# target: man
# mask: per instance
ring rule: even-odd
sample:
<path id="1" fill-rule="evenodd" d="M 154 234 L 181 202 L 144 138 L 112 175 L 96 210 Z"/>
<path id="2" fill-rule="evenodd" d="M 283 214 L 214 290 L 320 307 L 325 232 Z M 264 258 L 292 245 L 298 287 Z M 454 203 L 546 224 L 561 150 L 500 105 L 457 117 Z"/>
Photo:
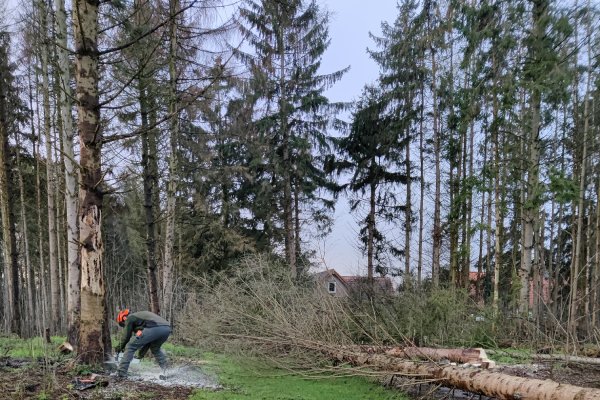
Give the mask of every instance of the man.
<path id="1" fill-rule="evenodd" d="M 117 318 L 117 322 L 121 327 L 125 328 L 122 339 L 115 349 L 118 353 L 124 351 L 124 354 L 116 372 L 119 377 L 126 377 L 128 369 L 136 351 L 138 351 L 139 359 L 143 357 L 150 348 L 161 369 L 165 370 L 167 366 L 167 359 L 165 354 L 161 347 L 163 343 L 167 340 L 171 332 L 171 328 L 169 322 L 163 318 L 149 311 L 142 311 L 131 313 L 128 308 L 119 312 Z"/>

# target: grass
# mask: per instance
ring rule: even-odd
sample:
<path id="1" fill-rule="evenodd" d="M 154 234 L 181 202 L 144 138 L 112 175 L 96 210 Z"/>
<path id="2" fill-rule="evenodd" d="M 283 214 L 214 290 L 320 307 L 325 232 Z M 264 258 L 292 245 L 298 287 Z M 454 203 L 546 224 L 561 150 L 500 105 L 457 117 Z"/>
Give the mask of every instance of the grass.
<path id="1" fill-rule="evenodd" d="M 529 349 L 497 349 L 495 350 L 486 350 L 489 358 L 499 363 L 504 364 L 517 364 L 525 362 L 530 362 L 531 360 L 532 351 Z"/>
<path id="2" fill-rule="evenodd" d="M 287 400 L 335 400 L 339 399 L 350 400 L 367 399 L 388 400 L 401 400 L 406 398 L 397 391 L 389 390 L 374 382 L 362 377 L 337 377 L 323 376 L 316 378 L 305 378 L 282 370 L 267 366 L 259 360 L 247 359 L 236 359 L 221 355 L 205 355 L 204 359 L 207 363 L 206 368 L 217 376 L 219 383 L 223 386 L 223 390 L 198 390 L 191 396 L 190 400 L 248 400 L 252 399 Z"/>
<path id="3" fill-rule="evenodd" d="M 35 337 L 28 339 L 23 339 L 12 336 L 2 336 L 0 339 L 0 356 L 8 356 L 16 358 L 33 358 L 53 356 L 58 354 L 57 348 L 65 340 L 64 337 L 51 337 L 51 344 L 47 344 L 43 338 L 39 337 Z"/>

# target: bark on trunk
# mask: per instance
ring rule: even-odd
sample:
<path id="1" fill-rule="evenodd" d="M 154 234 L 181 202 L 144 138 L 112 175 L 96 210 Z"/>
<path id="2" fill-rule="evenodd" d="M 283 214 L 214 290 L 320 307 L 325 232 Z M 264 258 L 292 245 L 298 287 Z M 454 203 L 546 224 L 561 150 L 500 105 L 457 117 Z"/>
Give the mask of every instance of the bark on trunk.
<path id="1" fill-rule="evenodd" d="M 410 269 L 411 261 L 410 250 L 411 252 L 412 216 L 412 190 L 410 175 L 411 177 L 410 140 L 410 129 L 407 129 L 406 133 L 407 137 L 407 142 L 405 150 L 405 163 L 406 173 L 408 177 L 406 185 L 406 198 L 405 221 L 405 247 L 404 251 L 405 263 L 405 281 L 408 282 L 411 280 L 411 273 Z"/>
<path id="2" fill-rule="evenodd" d="M 167 186 L 167 202 L 166 217 L 164 261 L 163 268 L 162 309 L 168 320 L 173 320 L 170 318 L 173 296 L 174 266 L 175 218 L 176 193 L 177 189 L 177 145 L 179 133 L 179 119 L 177 93 L 177 79 L 178 79 L 176 66 L 177 52 L 177 20 L 175 16 L 179 11 L 179 0 L 169 0 L 169 7 L 171 18 L 169 25 L 169 38 L 170 42 L 169 51 L 169 112 L 172 116 L 169 125 L 170 144 L 169 167 L 169 176 Z"/>
<path id="3" fill-rule="evenodd" d="M 433 235 L 433 241 L 432 248 L 433 252 L 432 269 L 432 283 L 434 288 L 439 287 L 440 264 L 440 260 L 442 241 L 441 212 L 441 186 L 440 155 L 441 144 L 438 125 L 439 123 L 439 112 L 437 102 L 437 90 L 436 86 L 437 82 L 437 63 L 435 55 L 436 51 L 432 40 L 430 45 L 431 59 L 431 68 L 432 80 L 431 87 L 433 98 L 433 136 L 435 159 L 435 183 L 434 206 Z M 433 30 L 430 19 L 435 10 L 428 10 L 428 29 L 431 34 Z"/>
<path id="4" fill-rule="evenodd" d="M 587 159 L 587 142 L 589 127 L 589 101 L 591 81 L 590 73 L 588 73 L 585 96 L 583 116 L 584 120 L 581 160 L 579 182 L 579 192 L 577 208 L 576 238 L 574 240 L 574 255 L 572 259 L 571 270 L 571 285 L 568 330 L 573 339 L 577 338 L 579 300 L 578 293 L 579 270 L 582 256 L 583 238 L 585 207 L 585 198 Z M 590 39 L 588 36 L 588 65 L 592 65 L 589 52 L 591 51 Z M 588 27 L 587 34 L 591 34 Z"/>
<path id="5" fill-rule="evenodd" d="M 300 275 L 305 271 L 303 265 L 299 265 L 298 263 L 301 258 L 301 252 L 300 229 L 300 203 L 299 199 L 300 195 L 300 189 L 298 179 L 297 177 L 294 181 L 294 204 L 293 208 L 294 212 L 294 245 L 295 257 L 297 268 L 297 274 Z"/>
<path id="6" fill-rule="evenodd" d="M 67 19 L 64 0 L 55 0 L 57 33 L 56 38 L 58 44 L 57 48 L 58 56 L 59 95 L 60 112 L 62 123 L 62 145 L 65 173 L 65 196 L 67 244 L 67 341 L 77 347 L 80 306 L 80 272 L 77 217 L 78 208 L 78 171 L 74 153 L 74 129 L 72 121 L 72 111 L 69 62 L 67 50 Z"/>
<path id="7" fill-rule="evenodd" d="M 424 112 L 425 108 L 424 93 L 424 84 L 422 83 L 420 94 L 420 108 L 419 131 L 420 178 L 419 187 L 419 228 L 418 251 L 417 274 L 417 283 L 419 287 L 421 286 L 423 261 L 423 246 L 424 224 L 424 209 L 425 189 L 426 185 L 425 178 L 425 167 L 424 162 L 425 158 L 424 137 Z"/>
<path id="8" fill-rule="evenodd" d="M 19 135 L 17 135 L 16 142 L 17 147 L 16 152 L 16 167 L 19 190 L 20 212 L 21 223 L 20 227 L 22 231 L 22 249 L 24 257 L 23 275 L 24 279 L 24 285 L 27 291 L 27 313 L 31 318 L 25 326 L 27 331 L 25 333 L 29 338 L 35 334 L 37 319 L 32 317 L 36 315 L 34 304 L 34 285 L 33 268 L 31 263 L 29 243 L 28 227 L 26 215 L 25 184 L 21 171 L 20 152 L 21 145 Z"/>
<path id="9" fill-rule="evenodd" d="M 73 21 L 75 41 L 76 69 L 76 92 L 78 115 L 78 130 L 80 142 L 81 183 L 79 192 L 80 208 L 79 214 L 81 254 L 81 318 L 78 354 L 81 362 L 91 364 L 101 363 L 104 359 L 105 349 L 105 321 L 106 317 L 105 294 L 105 283 L 103 261 L 103 244 L 101 234 L 103 194 L 102 190 L 101 151 L 103 137 L 100 122 L 98 83 L 98 50 L 97 46 L 98 24 L 98 0 L 75 0 Z"/>
<path id="10" fill-rule="evenodd" d="M 57 247 L 56 240 L 57 236 L 56 221 L 55 200 L 54 189 L 56 184 L 55 179 L 54 164 L 52 151 L 53 141 L 51 130 L 50 92 L 48 70 L 49 58 L 48 37 L 42 45 L 41 56 L 42 91 L 44 114 L 44 129 L 46 153 L 46 175 L 48 223 L 48 252 L 50 272 L 50 300 L 51 319 L 50 328 L 53 333 L 57 333 L 60 328 L 60 286 L 57 257 Z M 45 1 L 40 1 L 41 28 L 43 36 L 49 32 L 47 18 L 50 11 Z"/>
<path id="11" fill-rule="evenodd" d="M 369 210 L 367 221 L 367 235 L 368 233 L 367 242 L 367 276 L 369 285 L 373 284 L 374 268 L 374 239 L 375 225 L 376 203 L 375 205 L 376 197 L 376 186 L 375 182 L 371 182 L 370 185 Z M 371 160 L 372 164 L 374 164 L 374 160 Z"/>
<path id="12" fill-rule="evenodd" d="M 40 296 L 38 296 L 38 309 L 41 310 L 41 319 L 40 330 L 44 330 L 49 329 L 49 324 L 47 320 L 49 315 L 49 308 L 46 266 L 44 262 L 44 246 L 43 235 L 38 235 L 38 259 L 39 263 L 38 268 L 38 274 L 40 278 Z M 39 144 L 41 141 L 41 130 L 38 123 L 38 136 L 33 141 L 32 145 L 34 150 L 34 157 L 36 161 L 36 192 L 37 220 L 36 224 L 39 232 L 43 232 L 42 214 L 41 171 L 41 161 L 39 151 Z"/>
<path id="13" fill-rule="evenodd" d="M 143 132 L 141 136 L 142 146 L 142 165 L 144 178 L 143 182 L 146 235 L 146 263 L 149 294 L 148 292 L 148 298 L 151 311 L 158 314 L 159 313 L 157 272 L 156 249 L 156 225 L 154 197 L 156 175 L 152 160 L 156 155 L 151 153 L 155 150 L 155 134 L 153 128 L 149 128 L 148 115 L 149 111 L 148 106 L 147 86 L 143 77 L 140 77 L 139 90 L 139 96 L 140 110 Z"/>
<path id="14" fill-rule="evenodd" d="M 419 359 L 433 361 L 447 360 L 452 362 L 461 363 L 467 363 L 481 366 L 485 368 L 491 368 L 495 367 L 495 362 L 489 359 L 484 349 L 480 348 L 449 349 L 443 348 L 415 347 L 370 348 L 362 346 L 362 352 L 373 353 L 378 353 L 400 358 L 413 359 Z"/>
<path id="15" fill-rule="evenodd" d="M 2 230 L 3 264 L 5 268 L 7 293 L 6 302 L 7 315 L 3 315 L 9 323 L 10 332 L 21 335 L 21 321 L 19 303 L 19 279 L 18 256 L 16 240 L 16 229 L 15 200 L 13 189 L 12 169 L 13 165 L 10 149 L 8 118 L 7 90 L 9 80 L 8 51 L 8 39 L 0 36 L 0 41 L 5 42 L 0 44 L 0 210 L 2 222 Z"/>
<path id="16" fill-rule="evenodd" d="M 483 369 L 454 366 L 445 366 L 429 363 L 405 361 L 396 357 L 385 354 L 377 354 L 362 352 L 356 352 L 351 349 L 340 348 L 336 350 L 330 349 L 323 350 L 334 359 L 360 366 L 366 366 L 393 373 L 415 377 L 426 380 L 434 380 L 441 385 L 453 387 L 471 392 L 501 399 L 509 399 L 546 400 L 550 399 L 573 400 L 600 400 L 600 390 L 558 383 L 550 380 L 528 379 Z"/>
<path id="17" fill-rule="evenodd" d="M 279 68 L 279 87 L 280 91 L 279 106 L 280 120 L 282 135 L 282 163 L 281 167 L 283 172 L 283 211 L 286 259 L 293 277 L 297 277 L 298 273 L 294 235 L 294 228 L 292 190 L 292 178 L 291 174 L 292 166 L 290 142 L 291 140 L 288 124 L 287 103 L 287 97 L 285 77 L 285 50 L 283 40 L 283 32 L 280 32 L 280 36 L 278 39 L 280 63 Z"/>
<path id="18" fill-rule="evenodd" d="M 526 317 L 529 306 L 529 281 L 532 268 L 533 253 L 535 249 L 535 224 L 539 211 L 539 174 L 540 140 L 541 89 L 535 84 L 531 92 L 530 106 L 531 117 L 527 144 L 529 152 L 527 159 L 526 197 L 523 206 L 522 224 L 523 228 L 523 241 L 521 251 L 521 262 L 518 275 L 521 283 L 519 298 L 519 312 Z M 532 12 L 533 24 L 532 40 L 537 43 L 543 39 L 544 33 L 543 19 L 547 9 L 546 0 L 535 1 Z M 537 57 L 536 49 L 532 47 L 530 57 Z"/>

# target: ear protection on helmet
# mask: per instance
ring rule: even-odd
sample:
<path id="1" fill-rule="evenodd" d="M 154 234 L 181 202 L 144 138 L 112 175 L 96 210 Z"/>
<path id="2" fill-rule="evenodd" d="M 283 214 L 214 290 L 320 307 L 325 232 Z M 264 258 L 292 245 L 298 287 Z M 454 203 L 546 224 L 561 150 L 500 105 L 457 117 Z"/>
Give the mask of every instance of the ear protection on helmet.
<path id="1" fill-rule="evenodd" d="M 123 326 L 128 315 L 129 315 L 130 311 L 129 309 L 124 309 L 118 313 L 116 320 L 119 325 Z"/>

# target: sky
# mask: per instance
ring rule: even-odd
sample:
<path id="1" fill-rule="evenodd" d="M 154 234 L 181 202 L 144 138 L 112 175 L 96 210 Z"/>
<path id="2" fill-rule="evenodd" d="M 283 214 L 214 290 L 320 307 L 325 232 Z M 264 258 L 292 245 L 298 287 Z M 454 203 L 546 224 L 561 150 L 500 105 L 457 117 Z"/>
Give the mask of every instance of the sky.
<path id="1" fill-rule="evenodd" d="M 357 99 L 365 85 L 376 81 L 379 72 L 378 67 L 367 53 L 367 48 L 375 48 L 373 41 L 369 36 L 369 32 L 380 36 L 382 21 L 393 22 L 397 13 L 396 0 L 373 0 L 369 2 L 362 0 L 318 0 L 320 5 L 330 11 L 330 27 L 329 32 L 331 40 L 330 46 L 323 56 L 321 74 L 331 73 L 350 66 L 349 70 L 340 81 L 325 93 L 331 101 L 351 101 Z M 324 240 L 313 240 L 311 244 L 316 250 L 317 269 L 334 268 L 343 275 L 366 275 L 366 261 L 357 247 L 357 237 L 358 225 L 354 222 L 355 217 L 350 214 L 347 200 L 343 197 L 337 202 L 332 233 Z M 9 11 L 9 18 L 17 17 L 19 0 L 0 0 L 0 10 L 6 6 Z"/>
<path id="2" fill-rule="evenodd" d="M 392 23 L 397 15 L 396 0 L 375 0 L 368 2 L 361 0 L 320 0 L 319 4 L 327 8 L 331 12 L 330 31 L 331 43 L 323 58 L 322 65 L 322 73 L 334 72 L 350 65 L 350 69 L 339 82 L 326 93 L 331 101 L 349 101 L 358 99 L 365 85 L 375 82 L 379 73 L 379 68 L 367 53 L 367 48 L 375 49 L 374 41 L 369 37 L 369 31 L 379 37 L 381 33 L 381 22 L 386 21 Z M 357 247 L 357 236 L 358 228 L 354 216 L 350 215 L 348 201 L 341 197 L 336 206 L 335 221 L 332 233 L 323 241 L 314 243 L 317 249 L 318 269 L 332 268 L 344 275 L 366 275 L 366 261 Z"/>

